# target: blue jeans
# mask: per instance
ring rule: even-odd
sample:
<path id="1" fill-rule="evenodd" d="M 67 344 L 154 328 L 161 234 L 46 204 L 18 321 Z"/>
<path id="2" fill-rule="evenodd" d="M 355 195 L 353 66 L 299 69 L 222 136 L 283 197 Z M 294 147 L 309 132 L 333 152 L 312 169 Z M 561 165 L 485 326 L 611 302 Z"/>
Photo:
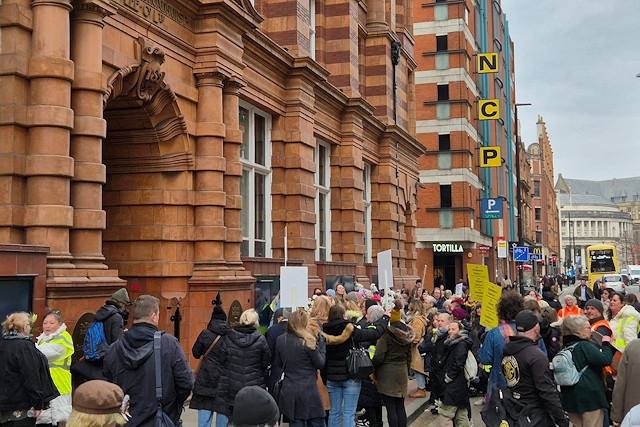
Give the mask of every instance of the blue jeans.
<path id="1" fill-rule="evenodd" d="M 361 380 L 357 379 L 356 380 L 336 381 L 327 380 L 327 385 L 331 407 L 328 420 L 328 427 L 340 427 L 341 417 L 342 416 L 343 427 L 355 427 L 355 413 L 357 406 L 361 385 Z"/>
<path id="2" fill-rule="evenodd" d="M 412 369 L 411 370 L 412 372 L 415 377 L 417 384 L 418 389 L 423 390 L 427 389 L 426 388 L 426 376 L 423 374 Z"/>
<path id="3" fill-rule="evenodd" d="M 204 410 L 198 410 L 198 427 L 211 427 L 212 422 L 214 413 L 212 411 Z M 225 415 L 216 412 L 216 422 L 215 427 L 227 427 L 229 420 Z"/>

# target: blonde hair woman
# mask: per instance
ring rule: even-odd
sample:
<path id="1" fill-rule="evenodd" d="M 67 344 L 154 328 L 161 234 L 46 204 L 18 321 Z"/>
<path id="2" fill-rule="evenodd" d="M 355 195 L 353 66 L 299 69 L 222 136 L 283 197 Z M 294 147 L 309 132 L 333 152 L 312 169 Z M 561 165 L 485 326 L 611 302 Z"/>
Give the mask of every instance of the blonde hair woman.
<path id="1" fill-rule="evenodd" d="M 282 398 L 278 403 L 281 413 L 289 419 L 290 426 L 324 426 L 325 412 L 321 395 L 316 386 L 317 370 L 324 367 L 326 355 L 325 341 L 323 335 L 314 336 L 307 330 L 308 316 L 304 313 L 296 311 L 289 316 L 286 328 L 286 333 L 278 337 L 276 345 L 275 365 L 283 368 L 285 375 L 281 391 Z"/>
<path id="2" fill-rule="evenodd" d="M 79 385 L 74 394 L 73 408 L 66 427 L 114 427 L 117 425 L 124 425 L 128 419 L 128 406 L 129 396 L 125 395 L 121 388 L 115 384 L 100 380 L 92 380 Z"/>
<path id="3" fill-rule="evenodd" d="M 421 300 L 415 298 L 409 305 L 409 311 L 408 316 L 410 320 L 408 324 L 414 331 L 414 335 L 411 347 L 411 361 L 410 370 L 414 375 L 418 386 L 417 390 L 408 395 L 412 398 L 426 398 L 426 373 L 424 367 L 424 359 L 420 354 L 418 347 L 426 333 L 429 323 L 425 306 Z"/>
<path id="4" fill-rule="evenodd" d="M 29 336 L 31 324 L 29 315 L 25 312 L 12 313 L 2 324 L 3 330 L 2 340 L 0 338 L 0 376 L 4 384 L 0 391 L 0 408 L 3 418 L 8 417 L 1 425 L 35 426 L 36 417 L 49 402 L 59 395 L 50 375 L 47 361 L 44 355 L 38 351 Z M 29 411 L 35 411 L 34 415 L 29 416 Z"/>
<path id="5" fill-rule="evenodd" d="M 221 361 L 222 369 L 220 381 L 227 380 L 228 390 L 222 397 L 223 404 L 228 410 L 218 412 L 217 417 L 230 417 L 232 413 L 233 403 L 236 395 L 243 387 L 253 385 L 266 389 L 266 372 L 271 363 L 271 353 L 266 339 L 257 329 L 259 322 L 259 315 L 253 308 L 243 312 L 239 319 L 239 324 L 227 333 L 225 340 L 221 340 Z"/>

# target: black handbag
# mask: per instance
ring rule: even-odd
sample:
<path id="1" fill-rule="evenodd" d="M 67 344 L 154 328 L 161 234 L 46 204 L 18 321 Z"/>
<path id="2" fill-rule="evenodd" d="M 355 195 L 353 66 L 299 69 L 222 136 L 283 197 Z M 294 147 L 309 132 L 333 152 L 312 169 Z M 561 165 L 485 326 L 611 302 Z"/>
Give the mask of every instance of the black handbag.
<path id="1" fill-rule="evenodd" d="M 273 385 L 271 389 L 271 394 L 277 404 L 279 405 L 279 401 L 281 393 L 283 380 L 284 380 L 284 369 L 280 377 Z"/>
<path id="2" fill-rule="evenodd" d="M 154 333 L 155 380 L 156 386 L 155 392 L 158 405 L 156 415 L 154 421 L 154 427 L 176 427 L 176 426 L 169 416 L 163 411 L 161 402 L 162 398 L 161 362 L 161 356 L 160 352 L 161 344 L 161 336 L 162 334 L 159 330 Z"/>
<path id="3" fill-rule="evenodd" d="M 368 351 L 363 348 L 356 346 L 352 337 L 352 346 L 347 356 L 347 373 L 349 378 L 354 379 L 365 379 L 375 372 L 375 369 L 369 355 Z"/>

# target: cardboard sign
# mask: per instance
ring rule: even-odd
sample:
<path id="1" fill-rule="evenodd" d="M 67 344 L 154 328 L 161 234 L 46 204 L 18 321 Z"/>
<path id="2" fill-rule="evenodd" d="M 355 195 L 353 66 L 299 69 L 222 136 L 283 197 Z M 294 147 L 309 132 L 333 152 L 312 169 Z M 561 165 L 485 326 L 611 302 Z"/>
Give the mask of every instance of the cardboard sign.
<path id="1" fill-rule="evenodd" d="M 280 307 L 292 308 L 307 307 L 308 291 L 308 267 L 290 267 L 284 266 L 280 268 L 280 293 L 281 297 L 280 302 Z"/>

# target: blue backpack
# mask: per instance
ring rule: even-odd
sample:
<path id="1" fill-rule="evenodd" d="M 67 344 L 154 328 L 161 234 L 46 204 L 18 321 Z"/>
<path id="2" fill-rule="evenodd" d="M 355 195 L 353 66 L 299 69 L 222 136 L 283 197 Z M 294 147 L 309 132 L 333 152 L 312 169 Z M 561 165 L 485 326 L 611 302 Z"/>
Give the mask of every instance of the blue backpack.
<path id="1" fill-rule="evenodd" d="M 108 346 L 104 332 L 103 322 L 99 321 L 94 321 L 88 329 L 84 339 L 83 347 L 84 359 L 91 361 L 98 361 L 102 359 L 106 352 Z"/>

